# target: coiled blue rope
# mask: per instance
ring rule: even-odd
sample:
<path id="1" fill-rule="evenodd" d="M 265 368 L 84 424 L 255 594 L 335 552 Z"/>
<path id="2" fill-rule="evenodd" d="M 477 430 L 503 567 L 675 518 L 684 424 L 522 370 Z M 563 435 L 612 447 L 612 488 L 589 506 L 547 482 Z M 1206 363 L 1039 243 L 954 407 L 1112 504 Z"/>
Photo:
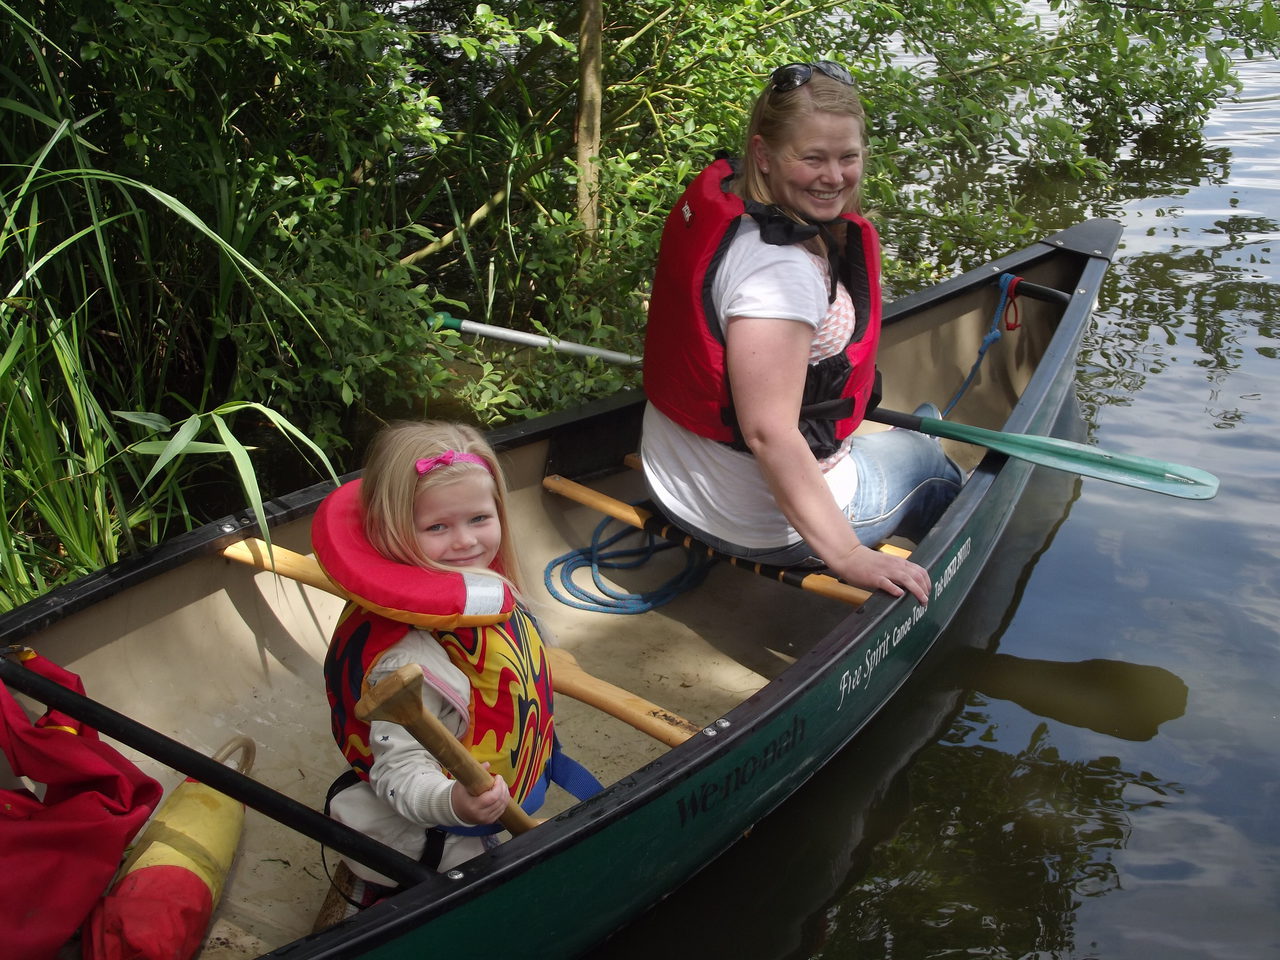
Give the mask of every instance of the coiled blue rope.
<path id="1" fill-rule="evenodd" d="M 999 282 L 1000 296 L 990 329 L 984 337 L 976 358 L 965 380 L 941 413 L 942 418 L 946 417 L 963 396 L 975 378 L 988 348 L 1002 337 L 1001 323 L 1007 307 L 1011 289 L 1021 278 L 1009 273 L 1000 275 Z"/>
<path id="2" fill-rule="evenodd" d="M 544 583 L 549 593 L 560 602 L 577 609 L 614 614 L 639 614 L 665 604 L 702 582 L 715 560 L 644 531 L 628 526 L 606 537 L 609 524 L 619 522 L 606 517 L 595 529 L 589 546 L 575 549 L 552 560 L 544 571 Z M 634 569 L 646 564 L 656 553 L 673 548 L 683 549 L 685 556 L 684 569 L 652 590 L 636 593 L 619 590 L 604 581 L 600 571 Z M 590 569 L 594 592 L 573 581 L 574 574 L 583 569 Z M 630 547 L 614 547 L 624 538 L 632 535 L 643 537 L 643 543 Z"/>

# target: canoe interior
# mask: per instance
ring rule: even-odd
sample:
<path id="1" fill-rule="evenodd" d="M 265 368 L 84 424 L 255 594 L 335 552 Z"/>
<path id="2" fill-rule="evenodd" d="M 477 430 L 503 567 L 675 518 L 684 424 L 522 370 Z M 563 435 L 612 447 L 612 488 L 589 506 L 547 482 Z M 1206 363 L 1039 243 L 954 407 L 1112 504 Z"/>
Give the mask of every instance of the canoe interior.
<path id="1" fill-rule="evenodd" d="M 253 777 L 316 810 L 343 765 L 331 737 L 320 671 L 327 640 L 342 605 L 334 596 L 213 556 L 204 556 L 76 613 L 22 640 L 82 676 L 90 696 L 204 753 L 212 753 L 235 734 L 249 735 L 258 745 Z M 652 612 L 627 617 L 586 612 L 555 603 L 544 590 L 541 573 L 550 559 L 587 543 L 601 516 L 540 489 L 550 445 L 544 439 L 503 452 L 528 595 L 551 635 L 588 670 L 704 726 L 768 684 L 850 614 L 844 605 L 719 564 L 698 589 Z M 318 844 L 250 809 L 242 843 L 202 957 L 213 959 L 259 955 L 308 934 L 328 886 Z M 886 408 L 909 411 L 926 399 L 943 406 L 967 375 L 992 319 L 999 292 L 993 283 L 927 310 L 888 315 L 881 355 Z M 1021 327 L 990 348 L 979 377 L 951 418 L 986 428 L 1001 428 L 1052 340 L 1063 307 L 1023 297 L 1020 304 Z M 608 785 L 667 751 L 666 746 L 582 704 L 557 698 L 557 725 L 566 750 L 591 768 Z M 1080 267 L 1065 259 L 1048 256 L 1025 271 L 1027 280 L 1068 290 Z M 618 462 L 612 473 L 591 476 L 590 484 L 622 500 L 642 498 L 641 477 Z M 641 590 L 667 577 L 678 561 L 672 550 L 644 568 L 612 578 L 624 590 Z M 299 519 L 272 531 L 275 543 L 309 554 L 309 520 Z M 170 789 L 181 776 L 127 747 L 122 751 Z M 984 451 L 948 442 L 949 452 L 967 468 L 976 466 Z M 618 449 L 635 448 L 635 435 L 614 435 Z M 553 789 L 550 813 L 569 804 Z"/>

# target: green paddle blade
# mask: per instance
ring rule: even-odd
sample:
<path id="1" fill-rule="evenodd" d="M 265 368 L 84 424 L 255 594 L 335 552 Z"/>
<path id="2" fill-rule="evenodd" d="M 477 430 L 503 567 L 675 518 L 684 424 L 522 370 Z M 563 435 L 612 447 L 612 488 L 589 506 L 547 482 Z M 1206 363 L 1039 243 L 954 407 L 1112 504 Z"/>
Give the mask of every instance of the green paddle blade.
<path id="1" fill-rule="evenodd" d="M 1216 495 L 1219 485 L 1218 477 L 1201 469 L 1142 457 L 1110 453 L 1088 445 L 1051 437 L 995 431 L 928 417 L 918 417 L 893 411 L 877 409 L 867 415 L 867 419 L 924 433 L 929 435 L 978 445 L 1030 462 L 1081 475 L 1186 499 L 1210 499 Z"/>

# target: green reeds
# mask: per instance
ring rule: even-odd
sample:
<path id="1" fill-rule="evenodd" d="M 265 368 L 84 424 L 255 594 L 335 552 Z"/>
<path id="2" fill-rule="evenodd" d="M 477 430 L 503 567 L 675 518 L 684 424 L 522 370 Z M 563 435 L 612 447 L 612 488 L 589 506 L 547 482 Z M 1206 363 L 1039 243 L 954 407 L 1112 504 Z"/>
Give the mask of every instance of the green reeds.
<path id="1" fill-rule="evenodd" d="M 236 271 L 270 287 L 285 304 L 297 310 L 287 295 L 175 198 L 139 182 L 90 167 L 92 149 L 77 136 L 73 123 L 0 102 L 8 148 L 17 142 L 12 132 L 23 122 L 52 132 L 23 162 L 0 164 L 0 264 L 9 283 L 0 295 L 0 459 L 0 611 L 28 601 L 59 584 L 84 575 L 195 523 L 185 493 L 194 469 L 193 454 L 224 454 L 257 518 L 262 521 L 262 496 L 248 448 L 234 437 L 234 414 L 251 409 L 305 448 L 336 476 L 323 453 L 284 418 L 258 403 L 229 402 L 201 412 L 211 401 L 204 383 L 190 416 L 176 424 L 148 410 L 161 404 L 193 406 L 167 393 L 166 372 L 177 344 L 164 336 L 165 323 L 147 313 L 148 295 L 138 293 L 137 277 L 149 273 L 147 217 L 168 214 L 231 261 Z M 58 168 L 57 161 L 70 159 L 76 165 Z M 211 431 L 213 443 L 197 439 Z M 128 279 L 117 266 L 128 264 Z"/>

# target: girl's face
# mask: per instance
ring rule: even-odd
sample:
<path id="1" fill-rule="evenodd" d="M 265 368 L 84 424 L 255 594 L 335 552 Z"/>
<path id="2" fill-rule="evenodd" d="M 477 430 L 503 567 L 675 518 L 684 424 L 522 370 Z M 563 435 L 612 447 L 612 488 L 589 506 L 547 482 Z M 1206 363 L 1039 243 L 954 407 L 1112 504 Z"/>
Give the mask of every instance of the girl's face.
<path id="1" fill-rule="evenodd" d="M 415 535 L 420 548 L 429 559 L 449 567 L 490 567 L 498 552 L 502 536 L 493 480 L 482 470 L 471 470 L 458 480 L 426 488 L 417 495 L 414 504 Z"/>
<path id="2" fill-rule="evenodd" d="M 775 203 L 815 220 L 828 221 L 836 218 L 849 207 L 862 177 L 864 160 L 862 122 L 857 117 L 820 112 L 805 117 L 796 124 L 791 138 L 772 151 L 758 134 L 752 141 L 753 159 L 768 182 Z"/>

